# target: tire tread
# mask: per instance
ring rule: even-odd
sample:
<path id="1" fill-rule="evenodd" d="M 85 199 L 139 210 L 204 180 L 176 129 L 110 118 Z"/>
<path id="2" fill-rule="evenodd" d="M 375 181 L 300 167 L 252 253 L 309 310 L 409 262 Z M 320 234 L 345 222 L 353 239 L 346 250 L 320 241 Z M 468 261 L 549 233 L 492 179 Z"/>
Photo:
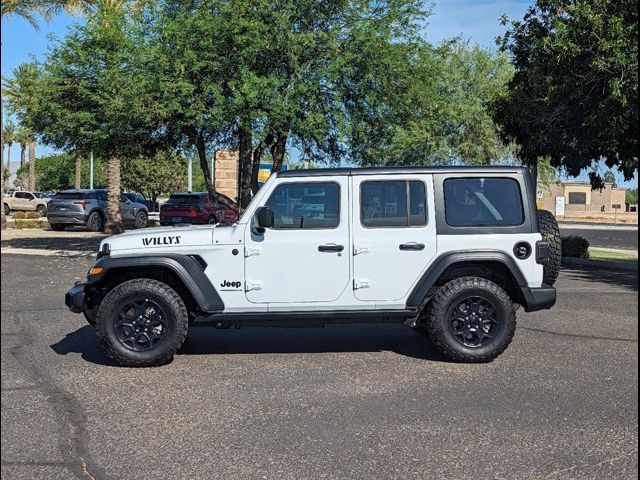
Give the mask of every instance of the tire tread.
<path id="1" fill-rule="evenodd" d="M 515 333 L 516 323 L 516 316 L 512 301 L 507 293 L 497 284 L 484 278 L 467 276 L 455 279 L 442 286 L 429 304 L 427 319 L 427 327 L 431 341 L 442 354 L 453 361 L 463 363 L 489 363 L 503 353 L 509 346 Z M 492 293 L 508 306 L 507 310 L 509 317 L 503 320 L 508 331 L 502 341 L 489 352 L 481 355 L 464 353 L 452 347 L 451 342 L 447 339 L 446 334 L 441 327 L 441 315 L 446 315 L 449 302 L 451 298 L 466 289 L 483 289 Z"/>
<path id="2" fill-rule="evenodd" d="M 144 278 L 139 278 L 124 282 L 113 288 L 105 297 L 98 308 L 95 325 L 98 340 L 107 357 L 121 365 L 134 368 L 161 366 L 168 363 L 184 342 L 188 329 L 188 317 L 186 308 L 180 296 L 169 286 L 157 280 Z M 105 322 L 111 320 L 104 315 L 109 311 L 111 306 L 118 302 L 122 297 L 134 291 L 139 292 L 143 290 L 151 292 L 162 297 L 181 313 L 176 320 L 176 334 L 170 339 L 166 339 L 172 343 L 163 354 L 149 360 L 135 359 L 124 355 L 114 348 L 105 330 Z"/>

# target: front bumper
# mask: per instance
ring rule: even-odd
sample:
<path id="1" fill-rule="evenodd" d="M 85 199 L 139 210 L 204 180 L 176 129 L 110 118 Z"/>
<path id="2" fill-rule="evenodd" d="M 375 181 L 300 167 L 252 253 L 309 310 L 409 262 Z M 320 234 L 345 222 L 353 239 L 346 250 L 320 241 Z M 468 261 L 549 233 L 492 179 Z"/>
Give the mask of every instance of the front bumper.
<path id="1" fill-rule="evenodd" d="M 81 313 L 87 309 L 87 304 L 86 300 L 85 289 L 86 283 L 76 283 L 65 295 L 65 303 L 71 312 L 76 313 Z"/>
<path id="2" fill-rule="evenodd" d="M 525 303 L 524 307 L 526 312 L 530 312 L 549 309 L 555 305 L 556 301 L 556 289 L 543 283 L 540 288 L 524 288 L 523 292 L 525 299 Z"/>

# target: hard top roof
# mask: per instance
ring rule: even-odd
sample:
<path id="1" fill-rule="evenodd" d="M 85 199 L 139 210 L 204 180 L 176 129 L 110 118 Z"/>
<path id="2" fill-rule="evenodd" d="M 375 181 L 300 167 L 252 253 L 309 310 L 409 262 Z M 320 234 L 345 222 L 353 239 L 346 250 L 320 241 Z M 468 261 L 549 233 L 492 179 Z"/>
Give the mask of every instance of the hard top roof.
<path id="1" fill-rule="evenodd" d="M 376 167 L 354 168 L 347 167 L 292 170 L 278 172 L 278 177 L 301 177 L 324 176 L 346 176 L 369 175 L 398 174 L 410 174 L 465 173 L 474 174 L 489 173 L 493 174 L 500 173 L 510 174 L 527 172 L 526 167 L 518 166 L 432 166 L 428 167 L 420 166 L 388 166 L 386 167 Z"/>

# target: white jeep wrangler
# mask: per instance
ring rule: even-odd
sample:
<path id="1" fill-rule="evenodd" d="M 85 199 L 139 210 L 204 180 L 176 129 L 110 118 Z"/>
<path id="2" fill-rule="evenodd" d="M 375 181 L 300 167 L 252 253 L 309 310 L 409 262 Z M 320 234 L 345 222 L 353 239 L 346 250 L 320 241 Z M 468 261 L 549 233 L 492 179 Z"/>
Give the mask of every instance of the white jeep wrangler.
<path id="1" fill-rule="evenodd" d="M 560 263 L 560 238 L 553 215 L 536 210 L 535 191 L 528 169 L 516 167 L 391 168 L 298 170 L 273 174 L 235 225 L 224 226 L 172 227 L 135 231 L 105 239 L 86 282 L 75 285 L 66 295 L 66 304 L 72 312 L 82 312 L 94 327 L 107 356 L 127 366 L 149 366 L 167 363 L 181 346 L 190 326 L 209 325 L 219 328 L 254 326 L 286 326 L 389 322 L 404 323 L 429 336 L 439 351 L 454 362 L 488 362 L 506 350 L 515 332 L 517 307 L 530 311 L 552 308 L 556 299 L 555 283 Z"/>

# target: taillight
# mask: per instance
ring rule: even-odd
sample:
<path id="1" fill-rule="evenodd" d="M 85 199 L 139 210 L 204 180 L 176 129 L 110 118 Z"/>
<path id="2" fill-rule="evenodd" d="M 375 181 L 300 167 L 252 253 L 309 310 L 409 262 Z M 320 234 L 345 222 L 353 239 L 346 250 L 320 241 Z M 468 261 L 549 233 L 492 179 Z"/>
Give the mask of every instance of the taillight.
<path id="1" fill-rule="evenodd" d="M 83 206 L 81 207 L 83 207 L 90 203 L 87 201 L 75 201 L 72 203 L 79 205 Z"/>
<path id="2" fill-rule="evenodd" d="M 189 216 L 197 216 L 201 211 L 199 207 L 190 207 Z"/>

